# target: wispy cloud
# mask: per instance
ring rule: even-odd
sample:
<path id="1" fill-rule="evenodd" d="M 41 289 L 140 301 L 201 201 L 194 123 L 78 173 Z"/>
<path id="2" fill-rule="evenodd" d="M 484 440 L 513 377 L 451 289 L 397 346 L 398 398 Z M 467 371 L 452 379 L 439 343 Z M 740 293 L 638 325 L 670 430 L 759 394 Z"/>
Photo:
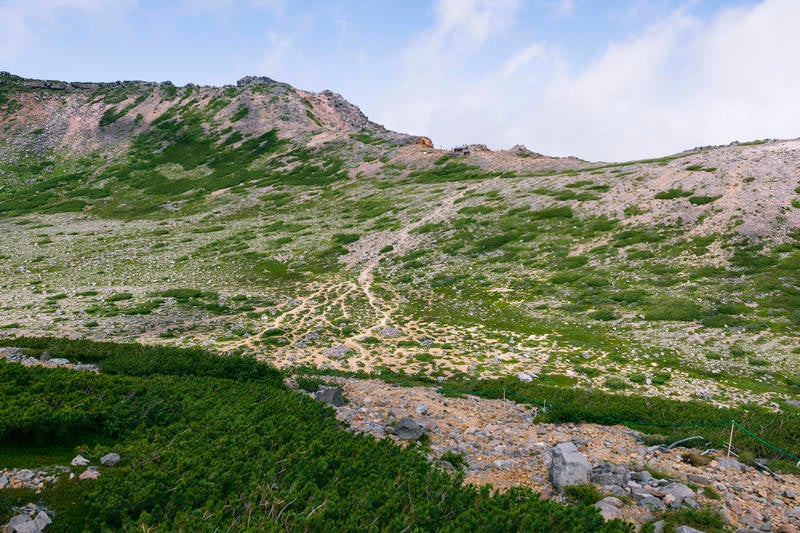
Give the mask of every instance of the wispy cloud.
<path id="1" fill-rule="evenodd" d="M 285 61 L 287 56 L 291 53 L 296 36 L 292 34 L 285 34 L 277 32 L 273 30 L 267 30 L 267 50 L 265 55 L 259 66 L 262 72 L 269 77 L 280 79 L 284 76 Z"/>
<path id="2" fill-rule="evenodd" d="M 512 76 L 518 71 L 523 68 L 536 58 L 542 57 L 546 52 L 545 47 L 539 43 L 534 43 L 514 53 L 505 63 L 502 67 L 501 70 L 503 78 L 508 78 Z"/>
<path id="3" fill-rule="evenodd" d="M 409 79 L 407 70 L 402 92 L 384 105 L 388 112 L 377 118 L 391 126 L 430 136 L 439 144 L 447 146 L 464 142 L 486 142 L 496 148 L 522 142 L 535 150 L 558 155 L 573 154 L 592 159 L 620 160 L 667 153 L 698 145 L 713 144 L 763 137 L 794 137 L 800 135 L 800 103 L 795 94 L 800 82 L 800 69 L 793 68 L 800 45 L 800 3 L 795 0 L 765 0 L 755 5 L 722 9 L 705 19 L 680 8 L 644 30 L 613 42 L 589 62 L 579 64 L 553 45 L 541 40 L 510 53 L 504 63 L 477 71 L 470 62 L 477 49 L 434 73 Z M 455 26 L 439 17 L 435 35 Z M 473 30 L 474 40 L 486 42 L 492 32 Z"/>

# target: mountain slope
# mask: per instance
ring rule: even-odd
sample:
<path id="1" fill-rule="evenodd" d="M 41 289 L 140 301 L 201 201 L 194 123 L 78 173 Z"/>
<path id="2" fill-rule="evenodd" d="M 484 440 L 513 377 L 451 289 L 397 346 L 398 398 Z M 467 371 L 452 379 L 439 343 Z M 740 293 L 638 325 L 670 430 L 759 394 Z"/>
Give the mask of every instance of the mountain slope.
<path id="1" fill-rule="evenodd" d="M 145 83 L 79 84 L 26 80 L 5 74 L 0 75 L 0 227 L 4 260 L 1 270 L 6 333 L 51 334 L 212 347 L 221 352 L 251 352 L 280 366 L 309 365 L 355 371 L 390 369 L 433 375 L 495 376 L 527 372 L 545 381 L 647 395 L 697 396 L 721 404 L 780 402 L 797 394 L 800 244 L 799 141 L 771 141 L 697 149 L 655 160 L 612 164 L 542 156 L 521 147 L 492 152 L 477 144 L 460 151 L 435 150 L 427 138 L 394 133 L 374 123 L 335 92 L 308 93 L 265 78 L 245 78 L 236 85 L 218 88 Z"/>

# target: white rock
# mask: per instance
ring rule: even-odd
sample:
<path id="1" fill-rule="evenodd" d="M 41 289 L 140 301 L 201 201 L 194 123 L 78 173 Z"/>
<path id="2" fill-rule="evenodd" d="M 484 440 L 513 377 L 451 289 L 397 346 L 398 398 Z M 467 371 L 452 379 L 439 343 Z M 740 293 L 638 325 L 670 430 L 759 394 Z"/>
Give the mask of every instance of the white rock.
<path id="1" fill-rule="evenodd" d="M 88 465 L 90 461 L 79 454 L 74 458 L 72 459 L 71 464 L 73 466 L 84 466 Z"/>

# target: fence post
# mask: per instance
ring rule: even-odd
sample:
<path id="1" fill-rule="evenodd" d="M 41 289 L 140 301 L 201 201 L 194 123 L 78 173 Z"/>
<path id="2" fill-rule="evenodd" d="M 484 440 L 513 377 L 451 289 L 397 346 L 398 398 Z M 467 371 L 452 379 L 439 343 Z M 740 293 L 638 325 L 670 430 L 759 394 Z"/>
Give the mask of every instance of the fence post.
<path id="1" fill-rule="evenodd" d="M 731 427 L 728 446 L 727 453 L 727 459 L 730 459 L 731 450 L 732 444 L 732 440 L 734 428 L 735 421 L 731 419 Z"/>

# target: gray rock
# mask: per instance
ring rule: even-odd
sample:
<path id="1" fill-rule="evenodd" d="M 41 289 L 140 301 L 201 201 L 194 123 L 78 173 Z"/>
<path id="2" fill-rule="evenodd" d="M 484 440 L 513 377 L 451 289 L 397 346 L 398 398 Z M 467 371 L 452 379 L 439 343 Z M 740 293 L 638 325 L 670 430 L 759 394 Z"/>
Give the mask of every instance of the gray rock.
<path id="1" fill-rule="evenodd" d="M 800 408 L 800 400 L 787 400 L 786 403 L 791 406 Z"/>
<path id="2" fill-rule="evenodd" d="M 591 482 L 604 486 L 615 486 L 624 487 L 630 479 L 630 474 L 627 468 L 623 465 L 616 465 L 606 462 L 592 469 Z"/>
<path id="3" fill-rule="evenodd" d="M 663 520 L 659 520 L 653 524 L 653 533 L 663 533 L 666 526 L 666 522 Z"/>
<path id="4" fill-rule="evenodd" d="M 683 525 L 682 525 L 675 528 L 675 533 L 704 533 L 703 531 L 695 529 L 691 527 Z"/>
<path id="5" fill-rule="evenodd" d="M 611 496 L 602 499 L 601 501 L 620 509 L 623 507 L 623 501 L 618 498 Z"/>
<path id="6" fill-rule="evenodd" d="M 8 484 L 10 480 L 8 476 L 6 475 L 0 475 L 0 489 L 1 489 L 5 488 Z"/>
<path id="7" fill-rule="evenodd" d="M 748 468 L 744 464 L 735 459 L 718 459 L 717 464 L 719 469 L 730 469 L 738 471 L 744 471 Z"/>
<path id="8" fill-rule="evenodd" d="M 606 520 L 612 520 L 621 516 L 621 512 L 619 508 L 605 501 L 605 499 L 595 503 L 594 506 L 599 510 L 602 517 Z"/>
<path id="9" fill-rule="evenodd" d="M 31 481 L 35 476 L 35 472 L 27 469 L 23 469 L 16 472 L 16 479 L 23 482 Z"/>
<path id="10" fill-rule="evenodd" d="M 705 477 L 700 475 L 692 474 L 688 474 L 687 478 L 688 482 L 693 483 L 699 485 L 703 485 L 710 486 L 712 483 L 712 481 Z"/>
<path id="11" fill-rule="evenodd" d="M 79 475 L 79 480 L 85 480 L 90 479 L 95 480 L 100 477 L 100 472 L 94 469 L 89 468 Z"/>
<path id="12" fill-rule="evenodd" d="M 640 483 L 647 483 L 653 480 L 655 478 L 647 471 L 641 471 L 639 472 L 635 472 L 630 475 L 631 479 Z"/>
<path id="13" fill-rule="evenodd" d="M 394 428 L 394 434 L 402 440 L 413 441 L 418 440 L 423 435 L 424 431 L 423 427 L 412 419 L 408 417 L 403 417 Z"/>
<path id="14" fill-rule="evenodd" d="M 680 483 L 672 483 L 660 489 L 666 494 L 672 495 L 675 499 L 673 503 L 669 506 L 676 508 L 682 504 L 686 498 L 692 498 L 696 496 L 693 490 L 686 486 Z"/>
<path id="15" fill-rule="evenodd" d="M 322 386 L 312 395 L 316 400 L 321 401 L 335 407 L 341 407 L 345 405 L 344 402 L 341 389 L 337 387 Z"/>
<path id="16" fill-rule="evenodd" d="M 40 511 L 34 520 L 26 513 L 14 516 L 5 527 L 2 531 L 7 531 L 10 533 L 41 533 L 52 521 L 46 512 Z"/>
<path id="17" fill-rule="evenodd" d="M 379 335 L 383 338 L 395 338 L 403 336 L 402 331 L 392 326 L 388 326 L 381 330 Z"/>
<path id="18" fill-rule="evenodd" d="M 573 442 L 565 442 L 556 445 L 552 451 L 552 460 L 549 470 L 549 477 L 554 487 L 560 491 L 565 487 L 582 484 L 589 483 L 590 479 L 591 467 L 584 455 L 579 452 L 576 446 Z"/>
<path id="19" fill-rule="evenodd" d="M 48 363 L 51 365 L 57 366 L 61 366 L 69 364 L 71 362 L 67 359 L 63 358 L 51 358 L 53 359 L 49 359 Z"/>
<path id="20" fill-rule="evenodd" d="M 5 525 L 4 531 L 7 529 L 11 533 L 18 533 L 24 531 L 29 531 L 28 527 L 33 521 L 31 517 L 27 514 L 19 514 L 11 518 L 9 522 Z"/>
<path id="21" fill-rule="evenodd" d="M 111 452 L 105 455 L 100 458 L 100 463 L 104 466 L 113 466 L 117 464 L 121 459 L 119 454 Z"/>
<path id="22" fill-rule="evenodd" d="M 416 411 L 417 415 L 424 416 L 430 415 L 430 411 L 428 407 L 425 403 L 419 403 L 416 407 L 415 411 Z"/>
<path id="23" fill-rule="evenodd" d="M 344 345 L 337 345 L 332 347 L 324 349 L 322 352 L 323 355 L 336 359 L 341 359 L 346 357 L 350 353 L 351 349 Z"/>
<path id="24" fill-rule="evenodd" d="M 537 376 L 534 374 L 527 372 L 520 372 L 517 376 L 519 380 L 519 381 L 527 383 L 532 382 Z"/>
<path id="25" fill-rule="evenodd" d="M 701 506 L 699 502 L 693 497 L 686 497 L 683 501 L 682 503 L 684 507 L 687 507 L 696 510 L 700 509 Z"/>
<path id="26" fill-rule="evenodd" d="M 33 521 L 36 528 L 34 531 L 41 532 L 45 528 L 52 523 L 52 520 L 46 512 L 40 511 L 36 516 Z"/>
<path id="27" fill-rule="evenodd" d="M 648 492 L 634 491 L 633 494 L 634 499 L 639 506 L 647 508 L 651 511 L 659 511 L 664 510 L 666 506 L 663 501 L 652 494 Z"/>
<path id="28" fill-rule="evenodd" d="M 72 459 L 71 464 L 73 466 L 84 466 L 88 465 L 90 461 L 79 454 L 74 458 Z"/>

